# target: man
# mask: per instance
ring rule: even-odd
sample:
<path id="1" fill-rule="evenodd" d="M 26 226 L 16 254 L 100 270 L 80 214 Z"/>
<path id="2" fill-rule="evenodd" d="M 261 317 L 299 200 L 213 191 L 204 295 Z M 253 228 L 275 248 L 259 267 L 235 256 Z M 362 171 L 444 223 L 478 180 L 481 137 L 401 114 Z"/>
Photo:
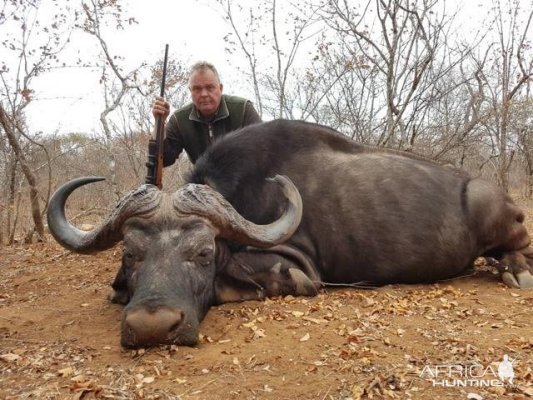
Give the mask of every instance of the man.
<path id="1" fill-rule="evenodd" d="M 212 64 L 205 62 L 198 62 L 191 67 L 189 82 L 189 89 L 191 93 L 192 102 L 174 112 L 164 127 L 165 132 L 163 162 L 164 166 L 172 165 L 184 148 L 193 164 L 214 139 L 244 126 L 261 122 L 260 117 L 250 101 L 239 97 L 222 94 L 223 87 L 216 69 Z M 157 97 L 152 110 L 154 117 L 160 116 L 164 123 L 169 115 L 170 105 L 163 98 Z"/>

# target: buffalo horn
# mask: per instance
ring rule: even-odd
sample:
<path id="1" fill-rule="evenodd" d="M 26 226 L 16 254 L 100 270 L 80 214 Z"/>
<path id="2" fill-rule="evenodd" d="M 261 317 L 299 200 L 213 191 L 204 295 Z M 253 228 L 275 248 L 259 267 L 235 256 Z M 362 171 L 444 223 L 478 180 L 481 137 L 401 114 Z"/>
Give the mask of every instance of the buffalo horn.
<path id="1" fill-rule="evenodd" d="M 159 204 L 161 195 L 157 187 L 150 185 L 144 185 L 124 196 L 106 220 L 96 228 L 91 231 L 83 231 L 70 224 L 65 215 L 65 205 L 68 198 L 74 190 L 87 184 L 104 180 L 102 177 L 81 177 L 70 181 L 61 186 L 51 197 L 47 213 L 48 225 L 53 236 L 63 247 L 78 253 L 87 254 L 108 249 L 122 239 L 121 227 L 125 220 L 131 216 L 148 212 Z"/>

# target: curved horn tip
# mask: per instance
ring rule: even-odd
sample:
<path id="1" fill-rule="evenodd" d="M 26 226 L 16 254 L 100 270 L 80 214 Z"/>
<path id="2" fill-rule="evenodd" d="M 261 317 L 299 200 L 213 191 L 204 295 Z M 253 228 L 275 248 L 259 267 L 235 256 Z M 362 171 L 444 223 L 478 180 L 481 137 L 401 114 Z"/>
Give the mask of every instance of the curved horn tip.
<path id="1" fill-rule="evenodd" d="M 269 181 L 275 182 L 280 185 L 285 196 L 296 205 L 299 210 L 301 215 L 302 201 L 299 191 L 293 182 L 288 176 L 284 175 L 279 175 L 279 174 L 272 177 L 266 179 Z"/>
<path id="2" fill-rule="evenodd" d="M 280 183 L 285 183 L 291 179 L 286 176 L 287 175 L 282 175 L 278 174 L 274 176 L 266 178 L 266 180 L 276 182 L 282 184 Z"/>
<path id="3" fill-rule="evenodd" d="M 291 187 L 295 186 L 291 179 L 287 176 L 278 174 L 273 177 L 269 177 L 265 179 L 269 181 L 275 182 L 284 187 Z"/>
<path id="4" fill-rule="evenodd" d="M 86 184 L 92 183 L 95 182 L 102 181 L 106 180 L 106 178 L 101 176 L 85 176 L 81 177 L 75 178 L 65 184 L 65 185 L 70 184 L 75 184 L 73 183 L 79 184 L 82 186 Z"/>
<path id="5" fill-rule="evenodd" d="M 104 180 L 104 177 L 91 176 L 89 177 L 81 177 L 73 179 L 60 186 L 50 198 L 47 213 L 47 217 L 48 227 L 53 237 L 64 247 L 70 250 L 80 253 L 91 253 L 95 246 L 90 247 L 94 238 L 93 232 L 88 232 L 82 231 L 71 225 L 67 219 L 65 213 L 65 205 L 69 196 L 78 188 L 87 184 Z"/>
<path id="6" fill-rule="evenodd" d="M 48 207 L 47 212 L 47 219 L 54 218 L 58 216 L 58 214 L 64 214 L 64 210 L 62 211 L 67 199 L 73 191 L 82 186 L 95 182 L 102 181 L 106 179 L 105 177 L 91 176 L 86 177 L 79 177 L 71 180 L 63 184 L 54 192 L 50 198 Z"/>
<path id="7" fill-rule="evenodd" d="M 93 176 L 87 176 L 75 178 L 63 184 L 53 193 L 51 197 L 50 202 L 51 203 L 59 196 L 66 198 L 76 189 L 82 186 L 95 182 L 102 181 L 106 179 L 105 177 Z"/>
<path id="8" fill-rule="evenodd" d="M 61 185 L 52 196 L 53 198 L 57 194 L 69 194 L 79 187 L 95 182 L 106 180 L 106 177 L 94 176 L 86 176 L 82 177 L 75 178 Z"/>

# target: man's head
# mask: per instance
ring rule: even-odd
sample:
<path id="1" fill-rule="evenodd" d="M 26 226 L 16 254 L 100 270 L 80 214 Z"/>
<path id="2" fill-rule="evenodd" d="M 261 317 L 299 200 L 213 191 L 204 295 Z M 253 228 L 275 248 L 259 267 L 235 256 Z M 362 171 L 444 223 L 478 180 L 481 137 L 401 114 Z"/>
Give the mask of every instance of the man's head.
<path id="1" fill-rule="evenodd" d="M 223 86 L 220 82 L 220 78 L 216 69 L 212 64 L 205 62 L 198 62 L 191 67 L 189 82 L 189 87 L 193 103 L 202 116 L 203 117 L 208 119 L 214 116 L 219 107 L 222 95 Z"/>

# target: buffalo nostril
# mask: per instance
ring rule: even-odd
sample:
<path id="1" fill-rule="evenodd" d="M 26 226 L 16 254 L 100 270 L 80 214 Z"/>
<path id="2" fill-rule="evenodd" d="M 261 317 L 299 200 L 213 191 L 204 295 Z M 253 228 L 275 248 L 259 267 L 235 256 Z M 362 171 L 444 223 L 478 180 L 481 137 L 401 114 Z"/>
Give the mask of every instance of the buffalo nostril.
<path id="1" fill-rule="evenodd" d="M 179 315 L 176 315 L 176 319 L 175 323 L 170 326 L 169 331 L 170 333 L 176 331 L 179 327 L 184 319 L 184 315 L 182 311 L 178 311 Z"/>

